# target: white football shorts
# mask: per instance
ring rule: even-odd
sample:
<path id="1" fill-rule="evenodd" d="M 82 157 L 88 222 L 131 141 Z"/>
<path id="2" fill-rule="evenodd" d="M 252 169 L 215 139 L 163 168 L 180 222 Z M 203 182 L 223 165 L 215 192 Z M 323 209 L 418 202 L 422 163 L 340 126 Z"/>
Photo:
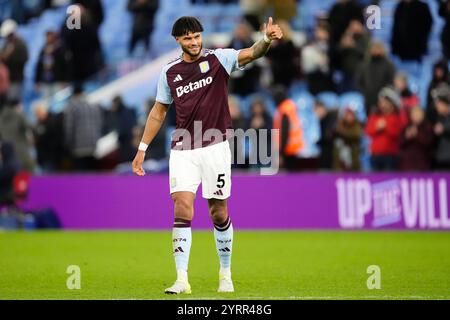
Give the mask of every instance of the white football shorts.
<path id="1" fill-rule="evenodd" d="M 202 184 L 202 196 L 206 199 L 215 199 L 224 200 L 230 197 L 231 193 L 231 152 L 228 140 L 206 147 L 189 150 L 171 150 L 169 164 L 170 188 L 170 193 L 185 191 L 196 194 L 199 185 Z"/>

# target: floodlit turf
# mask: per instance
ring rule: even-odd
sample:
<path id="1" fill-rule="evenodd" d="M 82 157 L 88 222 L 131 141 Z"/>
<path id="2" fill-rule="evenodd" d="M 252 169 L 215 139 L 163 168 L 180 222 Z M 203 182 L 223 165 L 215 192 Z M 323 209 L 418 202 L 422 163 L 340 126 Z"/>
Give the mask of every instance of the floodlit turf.
<path id="1" fill-rule="evenodd" d="M 174 277 L 174 265 L 171 253 L 171 232 L 64 232 L 0 233 L 0 299 L 242 299 L 450 299 L 450 233 L 374 232 L 243 232 L 235 232 L 235 243 L 233 255 L 233 271 L 236 294 L 218 294 L 218 260 L 215 250 L 212 232 L 194 232 L 189 273 L 193 294 L 188 296 L 165 296 L 162 290 L 173 283 Z M 69 265 L 78 265 L 81 269 L 81 290 L 68 290 L 66 286 L 67 277 L 66 270 Z M 367 270 L 368 265 L 378 265 L 381 269 L 381 290 L 368 290 L 366 283 L 368 277 Z"/>

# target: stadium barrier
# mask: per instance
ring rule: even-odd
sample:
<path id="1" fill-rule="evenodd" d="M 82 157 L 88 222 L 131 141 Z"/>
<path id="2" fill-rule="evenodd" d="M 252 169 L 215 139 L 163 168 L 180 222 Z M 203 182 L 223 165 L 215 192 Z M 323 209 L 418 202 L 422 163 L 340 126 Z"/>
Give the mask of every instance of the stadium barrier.
<path id="1" fill-rule="evenodd" d="M 359 229 L 450 230 L 450 215 L 448 211 L 450 174 L 282 174 L 275 176 L 233 175 L 232 196 L 229 201 L 229 212 L 237 229 Z M 173 221 L 173 207 L 169 194 L 169 181 L 166 175 L 149 175 L 142 178 L 130 176 L 90 175 L 73 175 L 69 176 L 41 176 L 32 178 L 26 206 L 31 209 L 53 208 L 57 213 L 65 229 L 170 229 Z M 211 229 L 212 225 L 208 217 L 206 201 L 202 200 L 199 192 L 195 206 L 195 216 L 193 227 L 199 229 Z"/>

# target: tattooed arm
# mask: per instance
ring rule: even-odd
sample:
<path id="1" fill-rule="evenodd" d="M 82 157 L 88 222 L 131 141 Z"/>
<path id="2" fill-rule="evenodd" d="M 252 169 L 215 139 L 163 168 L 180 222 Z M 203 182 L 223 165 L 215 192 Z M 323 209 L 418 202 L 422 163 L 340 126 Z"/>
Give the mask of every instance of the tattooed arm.
<path id="1" fill-rule="evenodd" d="M 260 58 L 266 54 L 270 47 L 271 41 L 281 39 L 283 35 L 281 30 L 279 26 L 273 23 L 272 17 L 270 17 L 267 24 L 265 24 L 264 31 L 264 38 L 256 42 L 252 47 L 241 50 L 238 57 L 239 66 L 243 66 L 259 58 Z"/>

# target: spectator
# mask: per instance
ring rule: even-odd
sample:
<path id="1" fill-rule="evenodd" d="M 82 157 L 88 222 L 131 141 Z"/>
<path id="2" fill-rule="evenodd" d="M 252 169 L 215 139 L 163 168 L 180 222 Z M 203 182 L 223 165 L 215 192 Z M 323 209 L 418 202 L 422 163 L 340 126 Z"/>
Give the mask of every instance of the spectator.
<path id="1" fill-rule="evenodd" d="M 431 166 L 431 162 L 433 135 L 432 125 L 425 119 L 424 111 L 418 106 L 411 108 L 409 119 L 409 122 L 403 131 L 400 138 L 399 168 L 403 171 L 425 171 L 429 170 Z"/>
<path id="2" fill-rule="evenodd" d="M 433 92 L 437 113 L 437 120 L 434 126 L 434 133 L 437 140 L 437 147 L 435 155 L 437 169 L 442 170 L 450 170 L 450 86 L 446 85 L 442 85 Z"/>
<path id="3" fill-rule="evenodd" d="M 11 20 L 7 20 L 3 22 L 0 31 L 0 35 L 2 38 L 6 38 L 4 45 L 0 52 L 0 58 L 8 68 L 11 84 L 8 96 L 8 100 L 20 100 L 22 97 L 22 83 L 24 79 L 24 69 L 25 65 L 28 60 L 28 52 L 26 44 L 20 37 L 16 35 L 17 25 L 15 21 Z"/>
<path id="4" fill-rule="evenodd" d="M 393 84 L 395 89 L 401 98 L 401 107 L 408 111 L 414 107 L 420 104 L 419 97 L 414 93 L 413 93 L 409 87 L 408 77 L 405 73 L 397 72 L 394 78 Z"/>
<path id="5" fill-rule="evenodd" d="M 102 115 L 100 107 L 90 104 L 86 99 L 81 85 L 76 85 L 73 95 L 69 103 L 65 108 L 63 116 L 65 146 L 74 160 L 74 166 L 77 171 L 94 170 L 96 167 L 96 161 L 94 157 L 94 152 L 96 148 L 96 143 L 101 136 L 102 122 Z"/>
<path id="6" fill-rule="evenodd" d="M 280 20 L 278 23 L 283 33 L 283 38 L 280 40 L 273 43 L 266 56 L 269 60 L 273 78 L 273 85 L 282 85 L 286 87 L 290 87 L 296 75 L 296 70 L 295 66 L 298 59 L 299 53 L 292 40 L 292 31 L 289 25 L 286 21 Z"/>
<path id="7" fill-rule="evenodd" d="M 371 110 L 377 103 L 378 94 L 382 88 L 392 84 L 395 73 L 395 68 L 392 62 L 387 58 L 384 46 L 381 42 L 372 42 L 370 49 L 370 54 L 368 59 L 362 64 L 357 73 L 356 80 L 357 88 L 361 91 L 364 96 L 365 100 L 366 113 L 369 114 Z"/>
<path id="8" fill-rule="evenodd" d="M 355 111 L 351 107 L 346 107 L 337 122 L 335 133 L 334 149 L 333 154 L 333 167 L 335 170 L 346 171 L 358 171 L 361 169 L 360 156 L 360 144 L 363 133 L 363 129 L 356 117 Z"/>
<path id="9" fill-rule="evenodd" d="M 129 162 L 133 159 L 136 150 L 133 144 L 133 131 L 137 123 L 137 118 L 135 110 L 126 107 L 121 97 L 117 95 L 113 100 L 111 110 L 107 114 L 105 121 L 108 127 L 107 132 L 114 131 L 118 132 L 119 148 L 119 163 Z"/>
<path id="10" fill-rule="evenodd" d="M 258 164 L 261 164 L 261 160 L 260 155 L 265 156 L 270 155 L 271 149 L 271 139 L 270 130 L 272 126 L 272 119 L 266 108 L 264 101 L 260 99 L 257 99 L 252 103 L 250 111 L 250 115 L 247 128 L 256 130 L 256 140 L 251 142 L 251 149 L 250 156 L 254 155 L 250 159 L 258 160 Z M 264 146 L 266 149 L 261 150 L 261 146 Z M 266 144 L 263 140 L 261 143 L 261 139 L 265 139 L 266 139 Z"/>
<path id="11" fill-rule="evenodd" d="M 399 149 L 399 138 L 402 131 L 401 120 L 398 111 L 401 105 L 400 97 L 394 89 L 387 87 L 382 89 L 379 95 L 378 109 L 370 114 L 366 128 L 367 135 L 372 139 L 371 144 L 371 161 L 372 169 L 376 171 L 394 171 L 397 167 L 397 160 Z"/>
<path id="12" fill-rule="evenodd" d="M 19 164 L 14 152 L 14 148 L 12 144 L 4 141 L 0 137 L 0 210 L 3 205 L 11 205 L 14 200 L 13 180 L 19 169 Z"/>
<path id="13" fill-rule="evenodd" d="M 34 161 L 31 155 L 32 139 L 32 128 L 27 119 L 23 111 L 22 106 L 18 101 L 12 101 L 6 105 L 0 113 L 0 135 L 3 141 L 12 144 L 19 162 L 21 171 L 33 172 L 35 165 Z"/>
<path id="14" fill-rule="evenodd" d="M 270 12 L 274 13 L 272 15 L 276 21 L 280 21 L 282 20 L 290 22 L 293 18 L 297 16 L 297 1 L 295 0 L 268 0 L 268 6 L 269 12 Z"/>
<path id="15" fill-rule="evenodd" d="M 53 31 L 47 31 L 46 36 L 46 42 L 39 56 L 36 68 L 35 81 L 38 91 L 40 91 L 41 95 L 44 99 L 48 99 L 65 86 L 65 84 L 71 80 L 71 71 L 70 67 L 72 62 L 72 58 L 71 54 L 64 46 L 57 33 Z"/>
<path id="16" fill-rule="evenodd" d="M 409 114 L 412 108 L 418 106 L 420 103 L 419 97 L 410 90 L 408 82 L 408 78 L 406 74 L 399 72 L 398 71 L 394 78 L 393 85 L 394 83 L 394 88 L 399 95 L 400 95 L 401 99 L 400 115 L 402 119 L 402 125 L 405 126 L 409 123 Z"/>
<path id="17" fill-rule="evenodd" d="M 3 62 L 1 58 L 0 59 L 0 111 L 1 111 L 7 100 L 9 88 L 10 88 L 10 82 L 9 71 L 7 67 Z"/>
<path id="18" fill-rule="evenodd" d="M 280 167 L 283 167 L 290 171 L 296 170 L 298 155 L 304 147 L 303 131 L 302 129 L 300 120 L 297 113 L 297 107 L 294 101 L 288 98 L 286 89 L 283 87 L 276 87 L 274 90 L 274 100 L 277 106 L 273 121 L 273 129 L 278 130 L 272 135 L 273 142 L 278 148 L 280 152 Z"/>
<path id="19" fill-rule="evenodd" d="M 329 32 L 326 25 L 318 24 L 315 29 L 315 39 L 303 48 L 301 55 L 301 64 L 303 72 L 306 76 L 306 81 L 310 92 L 315 95 L 321 92 L 328 91 L 333 91 L 334 87 L 331 74 L 328 55 L 329 45 L 328 43 L 329 39 Z"/>
<path id="20" fill-rule="evenodd" d="M 72 0 L 72 3 L 75 4 L 80 5 L 88 11 L 95 26 L 97 30 L 98 29 L 102 23 L 104 19 L 104 12 L 101 0 Z"/>
<path id="21" fill-rule="evenodd" d="M 244 139 L 242 135 L 235 135 L 233 139 L 233 150 L 232 160 L 233 168 L 237 168 L 241 169 L 248 168 L 245 156 L 245 143 Z M 232 122 L 232 126 L 234 130 L 243 129 L 241 130 L 246 130 L 247 125 L 246 120 L 242 114 L 237 97 L 229 94 L 228 100 L 228 104 L 231 118 Z"/>
<path id="22" fill-rule="evenodd" d="M 257 62 L 253 62 L 245 66 L 245 70 L 241 70 L 232 74 L 230 84 L 230 92 L 237 95 L 244 96 L 255 93 L 259 87 L 259 82 L 261 71 L 261 69 Z M 249 25 L 245 23 L 239 23 L 234 31 L 234 35 L 230 44 L 226 47 L 231 47 L 237 50 L 243 49 L 252 46 L 254 42 L 252 38 L 251 30 Z"/>
<path id="23" fill-rule="evenodd" d="M 228 102 L 233 129 L 246 129 L 246 121 L 242 114 L 237 97 L 230 95 L 228 98 Z"/>
<path id="24" fill-rule="evenodd" d="M 329 13 L 328 19 L 330 27 L 331 32 L 329 40 L 330 44 L 330 53 L 331 61 L 333 68 L 339 67 L 338 62 L 337 50 L 342 37 L 351 22 L 355 20 L 359 21 L 363 24 L 364 20 L 362 7 L 356 1 L 352 0 L 338 0 L 332 7 Z"/>
<path id="25" fill-rule="evenodd" d="M 447 60 L 450 60 L 450 1 L 448 0 L 440 0 L 439 13 L 440 16 L 445 20 L 445 24 L 442 30 L 441 37 L 442 46 L 443 50 L 443 53 Z"/>
<path id="26" fill-rule="evenodd" d="M 370 41 L 370 37 L 363 25 L 359 20 L 352 20 L 350 23 L 340 42 L 339 49 L 339 57 L 341 69 L 343 72 L 344 78 L 340 87 L 340 92 L 355 91 L 355 75 L 359 67 L 364 60 Z"/>
<path id="27" fill-rule="evenodd" d="M 83 82 L 100 70 L 103 66 L 103 60 L 100 41 L 98 34 L 97 26 L 89 13 L 84 7 L 80 7 L 81 13 L 80 12 L 81 25 L 81 29 L 69 29 L 64 22 L 62 29 L 61 36 L 68 50 L 72 53 L 73 81 L 76 82 Z"/>
<path id="28" fill-rule="evenodd" d="M 159 0 L 129 0 L 128 5 L 128 9 L 133 15 L 133 22 L 132 33 L 129 48 L 129 53 L 132 54 L 136 45 L 141 40 L 144 44 L 146 52 L 148 52 L 150 47 L 150 37 L 153 30 L 154 20 L 155 13 L 157 12 L 159 5 Z"/>
<path id="29" fill-rule="evenodd" d="M 320 102 L 316 102 L 314 108 L 315 115 L 316 115 L 320 122 L 320 138 L 317 143 L 320 149 L 319 165 L 321 169 L 328 170 L 332 169 L 333 159 L 333 150 L 337 117 L 337 112 L 328 110 L 324 104 Z"/>
<path id="30" fill-rule="evenodd" d="M 430 10 L 427 3 L 422 2 L 418 0 L 402 0 L 397 6 L 395 10 L 391 42 L 392 49 L 392 53 L 399 56 L 403 60 L 408 60 L 421 61 L 423 55 L 427 54 L 428 46 L 428 40 L 433 22 Z"/>
<path id="31" fill-rule="evenodd" d="M 61 164 L 64 150 L 63 147 L 63 121 L 62 114 L 54 114 L 49 112 L 47 106 L 43 104 L 40 104 L 35 106 L 33 110 L 37 121 L 34 130 L 34 137 L 37 156 L 37 162 L 41 170 L 45 172 L 52 172 L 58 169 Z"/>
<path id="32" fill-rule="evenodd" d="M 239 0 L 240 7 L 245 19 L 253 29 L 253 31 L 259 31 L 261 24 L 261 18 L 264 14 L 265 10 L 266 10 L 267 0 Z"/>
<path id="33" fill-rule="evenodd" d="M 434 65 L 432 79 L 428 89 L 427 100 L 426 116 L 428 120 L 429 120 L 434 124 L 437 118 L 437 112 L 435 106 L 434 100 L 432 96 L 432 92 L 437 88 L 443 84 L 450 85 L 450 78 L 448 66 L 446 60 L 440 60 Z"/>

